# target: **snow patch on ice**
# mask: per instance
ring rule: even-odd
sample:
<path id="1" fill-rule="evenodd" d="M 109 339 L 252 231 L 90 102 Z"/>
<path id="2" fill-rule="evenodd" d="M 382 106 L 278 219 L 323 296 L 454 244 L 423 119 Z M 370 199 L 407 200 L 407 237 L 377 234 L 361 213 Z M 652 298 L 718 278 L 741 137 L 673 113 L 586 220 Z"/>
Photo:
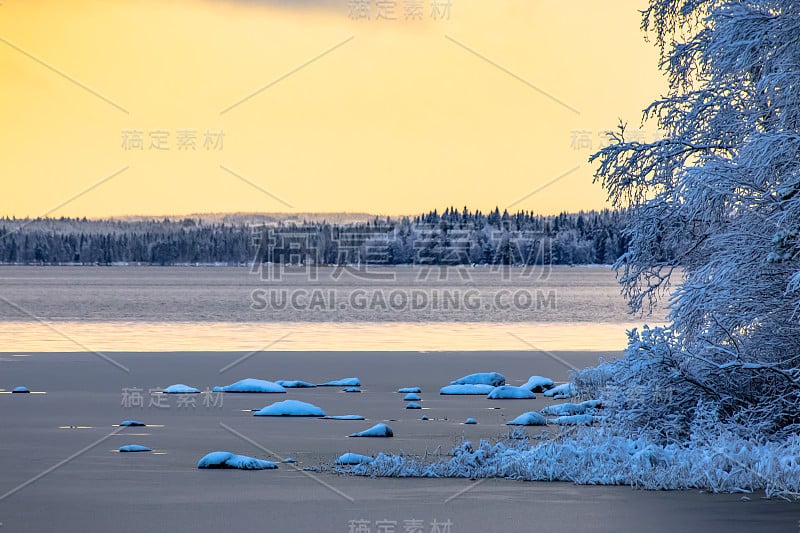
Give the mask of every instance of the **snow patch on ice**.
<path id="1" fill-rule="evenodd" d="M 367 429 L 360 432 L 349 435 L 351 437 L 393 437 L 393 430 L 389 426 L 384 423 L 379 423 Z"/>
<path id="2" fill-rule="evenodd" d="M 275 383 L 285 388 L 313 388 L 317 386 L 312 383 L 300 380 L 279 380 L 275 382 Z"/>
<path id="3" fill-rule="evenodd" d="M 525 384 L 519 386 L 535 393 L 540 392 L 544 392 L 550 389 L 556 385 L 553 380 L 549 378 L 536 375 L 532 375 Z"/>
<path id="4" fill-rule="evenodd" d="M 174 384 L 162 390 L 163 393 L 168 394 L 183 394 L 198 393 L 202 392 L 199 389 L 182 384 Z"/>
<path id="5" fill-rule="evenodd" d="M 251 378 L 246 378 L 226 386 L 218 387 L 214 387 L 212 391 L 219 392 L 242 393 L 285 393 L 286 391 L 284 387 L 276 383 L 269 381 Z"/>
<path id="6" fill-rule="evenodd" d="M 534 393 L 527 389 L 519 387 L 506 385 L 502 386 L 499 386 L 493 389 L 487 396 L 488 399 L 535 399 L 536 397 Z"/>
<path id="7" fill-rule="evenodd" d="M 505 385 L 506 379 L 502 374 L 495 372 L 488 372 L 486 373 L 477 373 L 466 375 L 451 382 L 452 385 L 490 385 L 494 387 Z"/>
<path id="8" fill-rule="evenodd" d="M 349 378 L 344 378 L 327 382 L 326 383 L 318 384 L 318 386 L 345 387 L 359 387 L 361 384 L 359 378 L 355 377 Z"/>
<path id="9" fill-rule="evenodd" d="M 208 454 L 199 460 L 197 467 L 201 469 L 238 469 L 249 470 L 276 469 L 277 465 L 275 462 L 259 459 L 247 456 L 234 454 L 229 452 L 217 451 Z"/>
<path id="10" fill-rule="evenodd" d="M 312 404 L 296 400 L 284 400 L 286 401 L 276 402 L 253 413 L 256 416 L 307 416 L 322 417 L 326 416 L 324 410 L 317 406 Z"/>
<path id="11" fill-rule="evenodd" d="M 443 387 L 439 390 L 441 395 L 486 395 L 494 389 L 495 386 L 483 384 L 455 384 Z"/>
<path id="12" fill-rule="evenodd" d="M 336 464 L 341 465 L 350 465 L 367 464 L 372 462 L 373 458 L 368 456 L 358 454 L 349 452 L 342 455 L 336 460 Z"/>
<path id="13" fill-rule="evenodd" d="M 532 411 L 521 414 L 512 420 L 505 423 L 508 425 L 531 426 L 542 426 L 547 424 L 547 420 L 542 414 Z"/>

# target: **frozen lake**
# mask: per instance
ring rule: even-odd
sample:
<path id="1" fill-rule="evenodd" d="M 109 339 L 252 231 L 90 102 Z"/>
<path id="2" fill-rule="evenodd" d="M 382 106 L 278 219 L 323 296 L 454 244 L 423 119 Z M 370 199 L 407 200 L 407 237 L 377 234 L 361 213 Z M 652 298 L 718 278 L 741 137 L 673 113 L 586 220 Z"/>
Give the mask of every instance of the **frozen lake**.
<path id="1" fill-rule="evenodd" d="M 398 267 L 377 269 L 300 268 L 254 272 L 245 268 L 164 267 L 0 267 L 0 342 L 12 351 L 149 350 L 421 350 L 611 350 L 624 348 L 626 328 L 663 322 L 663 312 L 645 317 L 629 315 L 612 270 L 604 267 L 561 267 L 524 269 Z"/>

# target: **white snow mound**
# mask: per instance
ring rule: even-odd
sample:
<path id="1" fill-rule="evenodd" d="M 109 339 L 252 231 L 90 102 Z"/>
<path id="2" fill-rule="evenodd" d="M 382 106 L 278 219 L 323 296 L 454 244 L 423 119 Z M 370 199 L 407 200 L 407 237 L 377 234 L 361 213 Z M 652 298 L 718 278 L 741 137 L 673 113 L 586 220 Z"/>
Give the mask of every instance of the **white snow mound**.
<path id="1" fill-rule="evenodd" d="M 254 412 L 254 416 L 307 416 L 322 417 L 326 416 L 324 410 L 317 406 L 312 404 L 296 400 L 284 400 L 286 401 L 276 402 L 259 410 Z"/>
<path id="2" fill-rule="evenodd" d="M 219 392 L 244 393 L 285 393 L 286 391 L 284 387 L 276 383 L 269 381 L 251 378 L 246 378 L 229 385 L 220 387 L 214 387 L 212 391 Z"/>
<path id="3" fill-rule="evenodd" d="M 451 382 L 454 385 L 490 385 L 495 387 L 505 385 L 506 379 L 502 374 L 495 372 L 489 372 L 487 373 L 476 373 L 467 375 Z"/>
<path id="4" fill-rule="evenodd" d="M 393 432 L 391 428 L 384 423 L 379 423 L 369 428 L 360 432 L 349 435 L 351 437 L 393 437 Z"/>
<path id="5" fill-rule="evenodd" d="M 536 397 L 534 393 L 524 388 L 506 385 L 502 386 L 499 386 L 493 389 L 487 396 L 488 399 L 535 399 Z"/>
<path id="6" fill-rule="evenodd" d="M 247 456 L 234 454 L 229 452 L 217 451 L 208 454 L 199 460 L 197 467 L 201 469 L 239 469 L 250 470 L 273 469 L 277 469 L 277 464 L 271 461 L 263 460 Z"/>

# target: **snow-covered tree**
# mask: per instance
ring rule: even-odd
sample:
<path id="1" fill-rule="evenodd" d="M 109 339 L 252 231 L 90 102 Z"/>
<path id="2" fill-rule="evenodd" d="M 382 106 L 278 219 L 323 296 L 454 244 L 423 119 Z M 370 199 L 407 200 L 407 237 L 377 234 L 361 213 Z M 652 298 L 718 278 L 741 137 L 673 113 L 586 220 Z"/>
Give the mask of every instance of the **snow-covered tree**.
<path id="1" fill-rule="evenodd" d="M 800 2 L 793 0 L 741 1 L 719 0 L 652 0 L 643 13 L 642 28 L 661 50 L 661 68 L 668 75 L 669 91 L 644 110 L 644 123 L 656 123 L 665 137 L 653 143 L 628 142 L 622 124 L 609 145 L 590 158 L 599 163 L 596 175 L 616 207 L 629 209 L 629 250 L 617 261 L 618 274 L 633 311 L 646 311 L 678 279 L 672 296 L 669 327 L 632 334 L 626 359 L 578 376 L 584 388 L 605 396 L 614 407 L 619 424 L 668 439 L 686 438 L 694 421 L 711 413 L 715 423 L 775 436 L 800 430 Z"/>

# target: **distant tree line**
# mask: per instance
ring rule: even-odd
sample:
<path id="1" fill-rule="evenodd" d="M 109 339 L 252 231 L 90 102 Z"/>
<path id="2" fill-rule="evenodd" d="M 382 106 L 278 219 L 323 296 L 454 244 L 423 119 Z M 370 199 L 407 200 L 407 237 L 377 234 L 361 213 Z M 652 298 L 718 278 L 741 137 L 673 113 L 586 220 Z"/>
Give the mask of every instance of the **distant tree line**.
<path id="1" fill-rule="evenodd" d="M 404 264 L 611 264 L 626 251 L 628 243 L 624 233 L 625 213 L 611 210 L 543 215 L 522 211 L 511 214 L 496 209 L 488 213 L 448 208 L 441 213 L 434 211 L 413 217 L 377 218 L 369 222 L 334 224 L 323 221 L 297 222 L 254 225 L 243 221 L 234 223 L 204 222 L 202 218 L 134 221 L 63 218 L 25 219 L 0 218 L 0 264 L 136 264 L 159 265 L 208 264 L 244 265 L 253 262 L 347 264 L 361 263 Z"/>

